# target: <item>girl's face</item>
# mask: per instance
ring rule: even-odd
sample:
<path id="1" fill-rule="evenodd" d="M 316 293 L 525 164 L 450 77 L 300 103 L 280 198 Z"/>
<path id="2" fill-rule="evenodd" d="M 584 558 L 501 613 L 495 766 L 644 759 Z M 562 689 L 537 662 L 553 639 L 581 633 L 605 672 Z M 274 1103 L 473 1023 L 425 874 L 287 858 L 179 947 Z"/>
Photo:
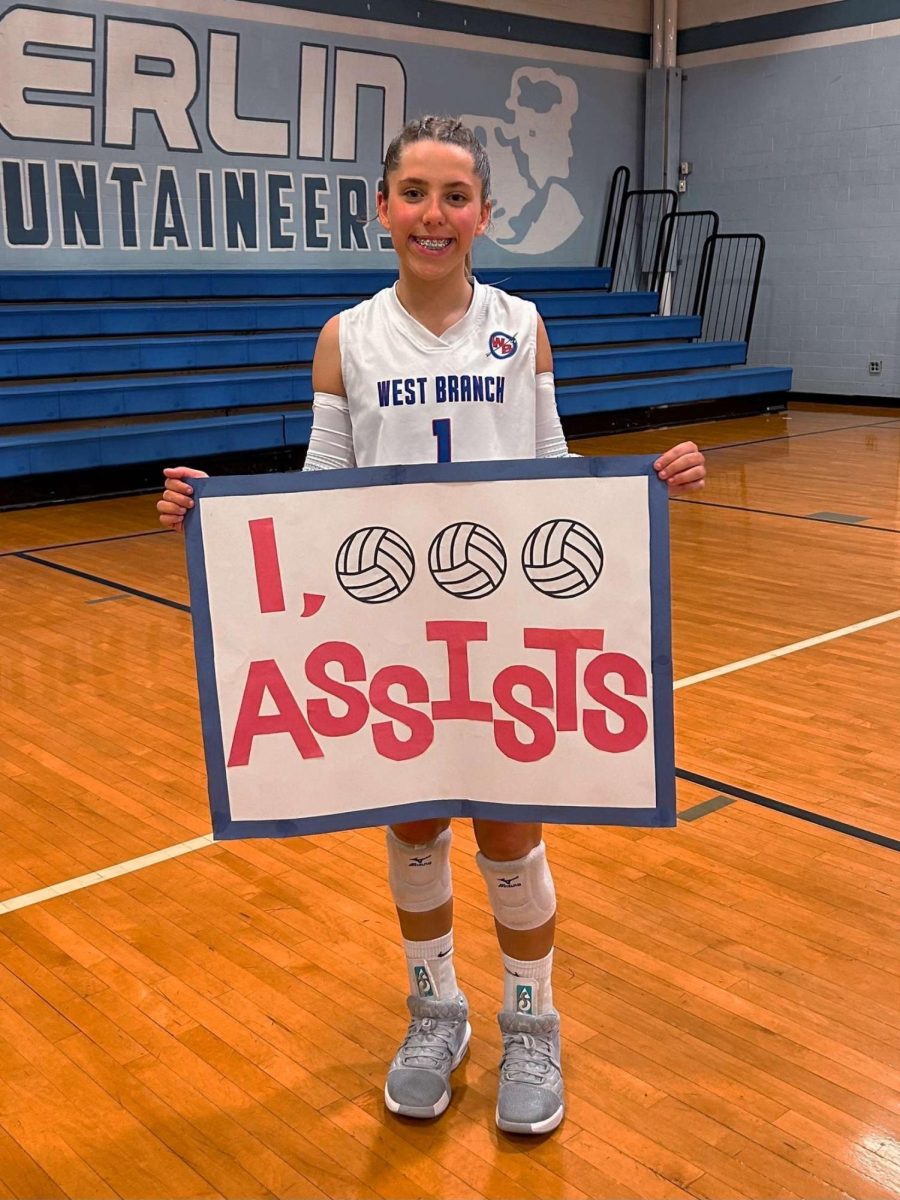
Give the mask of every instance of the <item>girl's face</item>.
<path id="1" fill-rule="evenodd" d="M 398 167 L 386 181 L 389 194 L 378 193 L 378 217 L 390 234 L 402 267 L 425 279 L 441 279 L 464 266 L 466 256 L 475 238 L 484 232 L 490 217 L 490 203 L 483 202 L 481 181 L 475 173 L 472 155 L 461 147 L 446 143 L 425 140 L 409 144 L 403 150 Z"/>

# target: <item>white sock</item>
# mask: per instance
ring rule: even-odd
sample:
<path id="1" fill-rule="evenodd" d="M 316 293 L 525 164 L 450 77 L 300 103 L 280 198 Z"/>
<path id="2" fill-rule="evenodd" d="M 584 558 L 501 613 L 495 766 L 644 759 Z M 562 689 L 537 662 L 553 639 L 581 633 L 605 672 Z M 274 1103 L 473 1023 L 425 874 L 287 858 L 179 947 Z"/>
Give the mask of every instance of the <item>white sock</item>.
<path id="1" fill-rule="evenodd" d="M 553 1008 L 552 977 L 553 949 L 545 957 L 537 960 L 517 960 L 503 953 L 504 977 L 503 1011 L 540 1015 Z"/>
<path id="2" fill-rule="evenodd" d="M 439 938 L 427 941 L 417 941 L 403 940 L 407 963 L 411 995 L 432 999 L 451 999 L 457 995 L 458 988 L 453 961 L 453 936 L 452 931 Z"/>

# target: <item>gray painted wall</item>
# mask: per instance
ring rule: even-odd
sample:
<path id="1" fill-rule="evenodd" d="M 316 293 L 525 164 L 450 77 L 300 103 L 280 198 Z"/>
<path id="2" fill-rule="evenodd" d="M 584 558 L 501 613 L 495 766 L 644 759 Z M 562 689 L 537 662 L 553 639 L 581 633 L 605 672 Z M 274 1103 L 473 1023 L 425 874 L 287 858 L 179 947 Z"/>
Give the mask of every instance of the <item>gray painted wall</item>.
<path id="1" fill-rule="evenodd" d="M 793 366 L 796 390 L 852 395 L 900 396 L 900 360 L 897 353 L 900 286 L 900 42 L 894 37 L 705 66 L 688 67 L 683 99 L 682 156 L 694 162 L 687 201 L 690 207 L 712 207 L 720 212 L 724 230 L 761 232 L 768 239 L 767 259 L 751 353 L 753 363 Z M 866 364 L 873 358 L 884 359 L 881 378 L 870 378 Z"/>

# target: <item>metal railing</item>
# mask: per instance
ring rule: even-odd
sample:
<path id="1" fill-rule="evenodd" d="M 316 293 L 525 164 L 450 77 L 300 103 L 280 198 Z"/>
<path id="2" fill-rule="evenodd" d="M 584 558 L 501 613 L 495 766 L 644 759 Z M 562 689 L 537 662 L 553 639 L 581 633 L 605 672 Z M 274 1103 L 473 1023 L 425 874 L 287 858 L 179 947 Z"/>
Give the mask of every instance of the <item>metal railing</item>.
<path id="1" fill-rule="evenodd" d="M 610 292 L 653 290 L 660 295 L 660 314 L 701 316 L 702 341 L 735 340 L 749 341 L 758 298 L 766 240 L 759 234 L 720 234 L 718 215 L 712 210 L 678 211 L 678 194 L 670 189 L 630 189 L 631 170 L 623 165 L 615 168 L 610 185 L 597 265 L 611 269 Z"/>
<path id="2" fill-rule="evenodd" d="M 765 238 L 758 234 L 717 234 L 708 237 L 703 249 L 699 299 L 697 309 L 703 320 L 701 341 L 735 340 L 749 342 L 758 295 L 765 252 Z"/>
<path id="3" fill-rule="evenodd" d="M 638 189 L 625 192 L 619 213 L 610 263 L 612 273 L 611 292 L 649 290 L 662 223 L 665 217 L 677 208 L 677 195 L 672 189 Z"/>
<path id="4" fill-rule="evenodd" d="M 624 165 L 619 165 L 614 172 L 610 185 L 597 267 L 612 267 L 612 253 L 619 216 L 624 199 L 629 189 L 631 174 L 630 169 Z"/>
<path id="5" fill-rule="evenodd" d="M 668 214 L 662 221 L 650 286 L 650 290 L 660 293 L 660 313 L 674 315 L 695 315 L 699 313 L 699 304 L 703 278 L 704 251 L 708 238 L 717 234 L 719 227 L 719 215 L 711 210 L 677 211 Z"/>

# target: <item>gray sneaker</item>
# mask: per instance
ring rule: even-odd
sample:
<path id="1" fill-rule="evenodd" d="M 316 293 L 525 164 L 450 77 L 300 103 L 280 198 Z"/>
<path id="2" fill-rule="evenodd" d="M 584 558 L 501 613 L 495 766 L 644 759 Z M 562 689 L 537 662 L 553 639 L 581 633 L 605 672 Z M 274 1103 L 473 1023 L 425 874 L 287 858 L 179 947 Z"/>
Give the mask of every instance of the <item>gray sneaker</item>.
<path id="1" fill-rule="evenodd" d="M 496 1121 L 498 1128 L 506 1132 L 522 1134 L 540 1134 L 550 1132 L 561 1123 L 564 1113 L 563 1084 L 560 1061 L 560 1018 L 555 1009 L 540 1015 L 501 1011 L 497 1018 L 503 1038 L 504 1052 L 501 1062 Z"/>
<path id="2" fill-rule="evenodd" d="M 451 1095 L 450 1074 L 459 1065 L 466 1053 L 471 1035 L 466 997 L 459 992 L 452 1001 L 413 996 L 406 998 L 411 1018 L 406 1036 L 390 1066 L 385 1086 L 385 1103 L 390 1112 L 413 1118 L 431 1118 L 440 1115 L 448 1106 Z"/>

